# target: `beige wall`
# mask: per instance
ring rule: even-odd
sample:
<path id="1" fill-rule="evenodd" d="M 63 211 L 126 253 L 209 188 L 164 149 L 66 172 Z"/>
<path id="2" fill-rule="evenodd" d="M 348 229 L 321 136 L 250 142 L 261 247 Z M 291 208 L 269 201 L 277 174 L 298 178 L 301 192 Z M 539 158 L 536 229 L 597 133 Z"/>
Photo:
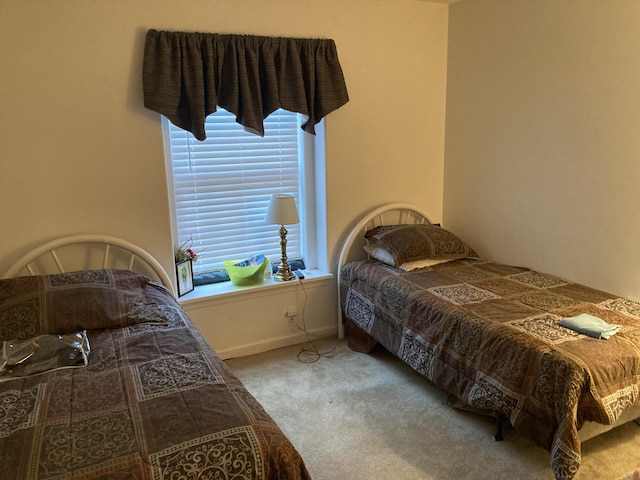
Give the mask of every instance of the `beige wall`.
<path id="1" fill-rule="evenodd" d="M 118 236 L 142 245 L 172 270 L 171 245 L 160 117 L 142 107 L 141 63 L 145 31 L 149 28 L 175 30 L 330 38 L 335 39 L 352 101 L 329 116 L 326 123 L 328 222 L 327 234 L 330 264 L 335 264 L 338 245 L 358 214 L 389 201 L 413 202 L 428 211 L 436 221 L 442 214 L 447 25 L 448 6 L 414 0 L 182 0 L 0 0 L 0 6 L 0 254 L 0 272 L 4 272 L 16 257 L 45 240 L 72 233 L 103 233 Z M 335 303 L 320 307 L 331 326 L 335 323 Z"/>
<path id="2" fill-rule="evenodd" d="M 640 2 L 629 0 L 607 2 L 600 0 L 470 0 L 450 6 L 444 202 L 444 222 L 487 257 L 503 262 L 530 266 L 599 288 L 640 300 L 640 250 L 637 246 L 640 238 L 640 134 L 640 55 Z"/>

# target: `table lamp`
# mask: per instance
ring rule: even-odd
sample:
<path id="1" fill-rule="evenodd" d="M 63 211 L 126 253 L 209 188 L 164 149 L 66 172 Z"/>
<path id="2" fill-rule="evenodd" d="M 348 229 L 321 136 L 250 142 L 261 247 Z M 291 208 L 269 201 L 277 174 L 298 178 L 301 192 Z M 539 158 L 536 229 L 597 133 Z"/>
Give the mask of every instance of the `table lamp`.
<path id="1" fill-rule="evenodd" d="M 274 280 L 281 281 L 285 281 L 294 280 L 296 277 L 287 261 L 286 247 L 287 241 L 286 237 L 287 233 L 285 225 L 287 225 L 299 223 L 299 218 L 294 198 L 291 194 L 274 194 L 271 198 L 265 219 L 269 223 L 281 225 L 280 231 L 281 261 L 274 276 Z"/>

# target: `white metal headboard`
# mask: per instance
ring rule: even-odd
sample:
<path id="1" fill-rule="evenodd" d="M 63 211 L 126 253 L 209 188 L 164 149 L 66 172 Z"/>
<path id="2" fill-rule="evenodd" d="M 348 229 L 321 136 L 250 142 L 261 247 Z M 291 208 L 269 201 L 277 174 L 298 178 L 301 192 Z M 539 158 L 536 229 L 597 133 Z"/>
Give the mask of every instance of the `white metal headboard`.
<path id="1" fill-rule="evenodd" d="M 367 258 L 366 252 L 362 248 L 367 242 L 363 235 L 369 230 L 377 226 L 384 225 L 407 224 L 431 224 L 425 212 L 421 209 L 412 205 L 404 203 L 392 203 L 378 207 L 364 215 L 354 226 L 344 242 L 340 252 L 337 270 L 338 300 L 338 334 L 339 338 L 344 338 L 345 332 L 342 317 L 342 311 L 340 294 L 341 276 L 341 268 L 350 261 Z"/>
<path id="2" fill-rule="evenodd" d="M 22 257 L 5 273 L 4 278 L 12 278 L 21 274 L 34 275 L 38 274 L 65 273 L 65 268 L 59 251 L 68 247 L 80 247 L 90 245 L 96 245 L 102 252 L 98 264 L 92 265 L 87 264 L 82 268 L 116 268 L 116 261 L 124 261 L 123 268 L 134 270 L 153 276 L 173 293 L 173 288 L 171 280 L 167 273 L 158 261 L 142 248 L 125 240 L 109 236 L 88 234 L 86 235 L 76 235 L 64 237 L 45 243 Z M 48 266 L 44 268 L 37 263 L 45 259 L 49 260 Z"/>

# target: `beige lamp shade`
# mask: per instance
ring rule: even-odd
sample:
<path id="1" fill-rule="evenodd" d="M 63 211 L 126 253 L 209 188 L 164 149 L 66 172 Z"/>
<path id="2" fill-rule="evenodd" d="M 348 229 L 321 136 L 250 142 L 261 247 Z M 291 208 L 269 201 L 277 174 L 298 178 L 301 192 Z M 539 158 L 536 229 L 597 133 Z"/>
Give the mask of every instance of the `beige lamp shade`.
<path id="1" fill-rule="evenodd" d="M 289 194 L 274 194 L 271 198 L 265 219 L 269 223 L 282 225 L 299 224 L 299 218 L 294 197 Z"/>

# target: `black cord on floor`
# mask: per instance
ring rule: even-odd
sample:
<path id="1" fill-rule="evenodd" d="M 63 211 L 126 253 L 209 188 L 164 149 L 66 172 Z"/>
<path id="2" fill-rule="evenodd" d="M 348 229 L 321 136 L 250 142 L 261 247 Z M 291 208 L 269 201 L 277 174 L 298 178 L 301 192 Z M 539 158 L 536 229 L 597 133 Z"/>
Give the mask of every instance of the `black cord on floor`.
<path id="1" fill-rule="evenodd" d="M 307 338 L 307 343 L 303 345 L 297 356 L 298 360 L 304 363 L 313 363 L 322 358 L 333 358 L 335 349 L 335 347 L 321 352 L 316 346 L 310 334 L 307 330 L 305 318 L 305 310 L 307 302 L 307 293 L 305 289 L 303 279 L 297 279 L 302 289 L 304 296 L 304 300 L 301 317 L 303 326 L 301 328 L 296 322 L 296 325 L 300 330 L 304 332 Z"/>

